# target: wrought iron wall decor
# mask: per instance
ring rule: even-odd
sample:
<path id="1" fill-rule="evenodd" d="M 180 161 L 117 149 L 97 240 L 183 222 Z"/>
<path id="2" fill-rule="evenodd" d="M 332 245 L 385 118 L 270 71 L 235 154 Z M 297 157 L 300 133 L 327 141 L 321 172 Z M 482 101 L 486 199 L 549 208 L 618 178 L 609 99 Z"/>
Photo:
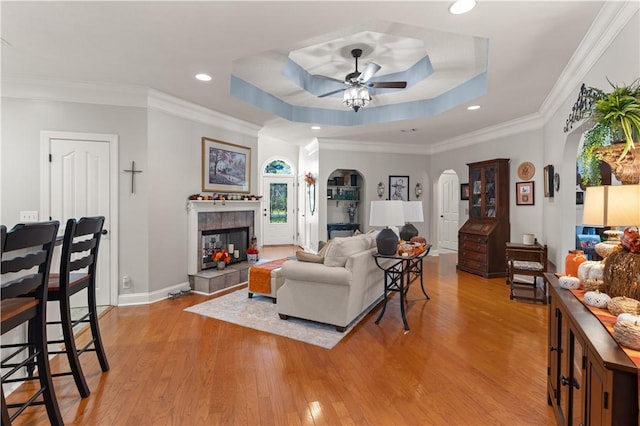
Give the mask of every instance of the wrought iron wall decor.
<path id="1" fill-rule="evenodd" d="M 604 95 L 603 91 L 599 89 L 588 87 L 583 82 L 578 97 L 572 108 L 572 110 L 566 122 L 564 129 L 565 133 L 572 129 L 573 124 L 583 119 L 591 110 L 596 101 Z"/>

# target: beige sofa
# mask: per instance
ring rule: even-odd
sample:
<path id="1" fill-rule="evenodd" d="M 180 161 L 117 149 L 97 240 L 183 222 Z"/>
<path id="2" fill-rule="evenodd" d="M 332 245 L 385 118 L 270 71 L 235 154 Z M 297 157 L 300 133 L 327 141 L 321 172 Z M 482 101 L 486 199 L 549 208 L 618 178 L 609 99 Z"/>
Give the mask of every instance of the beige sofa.
<path id="1" fill-rule="evenodd" d="M 372 255 L 376 253 L 375 242 L 376 232 L 355 236 L 332 239 L 324 255 L 323 263 L 306 262 L 298 260 L 291 260 L 283 263 L 281 273 L 284 278 L 284 285 L 277 291 L 277 309 L 281 319 L 286 319 L 291 316 L 335 325 L 338 331 L 345 331 L 347 327 L 355 318 L 372 304 L 382 298 L 384 291 L 383 284 L 384 276 L 383 271 L 378 268 Z"/>

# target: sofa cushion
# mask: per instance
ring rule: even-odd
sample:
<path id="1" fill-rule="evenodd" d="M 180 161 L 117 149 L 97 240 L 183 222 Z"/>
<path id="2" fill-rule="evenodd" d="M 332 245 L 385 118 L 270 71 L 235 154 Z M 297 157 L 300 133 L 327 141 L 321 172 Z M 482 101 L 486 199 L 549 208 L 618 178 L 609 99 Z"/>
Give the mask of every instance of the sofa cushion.
<path id="1" fill-rule="evenodd" d="M 326 266 L 335 267 L 344 267 L 348 257 L 354 254 L 368 249 L 370 244 L 369 239 L 356 237 L 337 237 L 332 239 L 325 254 L 324 263 Z"/>
<path id="2" fill-rule="evenodd" d="M 319 254 L 310 253 L 302 251 L 297 251 L 296 254 L 296 259 L 303 262 L 319 263 L 323 263 L 324 257 Z"/>

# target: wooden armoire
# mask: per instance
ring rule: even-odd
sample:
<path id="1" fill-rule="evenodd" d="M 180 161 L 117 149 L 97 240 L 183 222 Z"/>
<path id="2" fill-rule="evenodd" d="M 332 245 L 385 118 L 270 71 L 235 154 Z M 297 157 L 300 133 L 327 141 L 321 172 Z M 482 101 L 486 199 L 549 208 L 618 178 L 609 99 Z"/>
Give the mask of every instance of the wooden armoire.
<path id="1" fill-rule="evenodd" d="M 468 164 L 469 170 L 469 219 L 458 231 L 458 269 L 488 278 L 506 276 L 506 268 L 505 245 L 510 239 L 509 204 L 509 159 L 501 158 Z"/>

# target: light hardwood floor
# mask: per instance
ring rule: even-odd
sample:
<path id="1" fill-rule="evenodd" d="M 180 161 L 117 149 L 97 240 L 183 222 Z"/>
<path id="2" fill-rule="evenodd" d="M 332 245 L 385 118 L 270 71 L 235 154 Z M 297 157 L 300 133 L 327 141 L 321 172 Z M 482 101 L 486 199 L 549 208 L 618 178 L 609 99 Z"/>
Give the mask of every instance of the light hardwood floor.
<path id="1" fill-rule="evenodd" d="M 425 301 L 416 282 L 409 291 L 408 316 L 411 332 L 403 331 L 397 294 L 393 296 L 379 325 L 373 323 L 381 306 L 376 307 L 334 348 L 330 350 L 185 312 L 185 308 L 211 298 L 194 294 L 145 306 L 114 307 L 99 320 L 111 369 L 102 375 L 94 353 L 85 354 L 81 358 L 92 394 L 81 400 L 70 376 L 53 379 L 65 424 L 100 425 L 511 425 L 555 425 L 552 411 L 547 405 L 546 388 L 547 306 L 510 301 L 504 279 L 489 280 L 455 270 L 456 254 L 449 254 L 425 260 L 425 284 L 431 300 Z M 17 425 L 47 424 L 44 407 L 35 407 L 20 415 Z M 279 247 L 277 252 L 266 249 L 262 255 L 269 258 L 296 250 Z M 61 368 L 56 359 L 51 368 Z"/>

